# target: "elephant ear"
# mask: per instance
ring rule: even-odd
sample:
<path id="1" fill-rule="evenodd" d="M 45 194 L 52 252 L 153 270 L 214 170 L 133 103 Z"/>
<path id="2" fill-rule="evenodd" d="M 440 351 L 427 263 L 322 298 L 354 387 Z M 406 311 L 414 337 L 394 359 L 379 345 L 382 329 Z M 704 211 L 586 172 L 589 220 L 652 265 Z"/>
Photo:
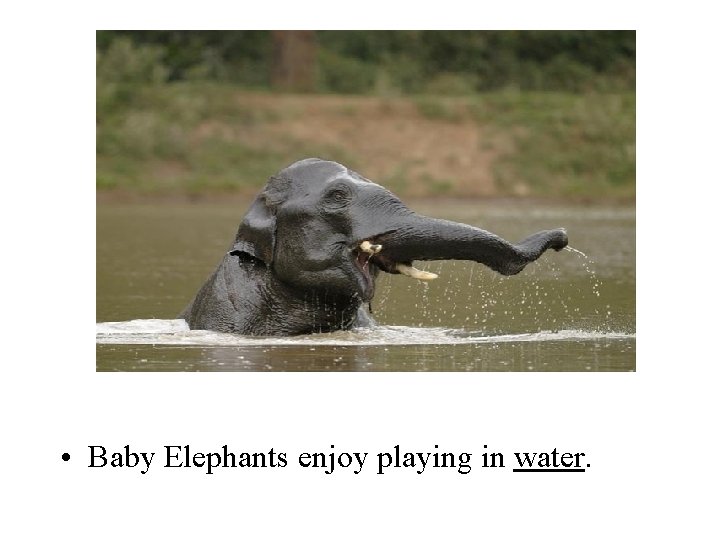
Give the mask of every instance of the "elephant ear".
<path id="1" fill-rule="evenodd" d="M 262 193 L 258 195 L 241 223 L 232 248 L 228 253 L 232 255 L 244 253 L 263 262 L 268 266 L 272 265 L 275 244 L 276 224 L 276 208 L 285 198 L 288 183 L 284 178 L 272 177 L 270 181 Z"/>

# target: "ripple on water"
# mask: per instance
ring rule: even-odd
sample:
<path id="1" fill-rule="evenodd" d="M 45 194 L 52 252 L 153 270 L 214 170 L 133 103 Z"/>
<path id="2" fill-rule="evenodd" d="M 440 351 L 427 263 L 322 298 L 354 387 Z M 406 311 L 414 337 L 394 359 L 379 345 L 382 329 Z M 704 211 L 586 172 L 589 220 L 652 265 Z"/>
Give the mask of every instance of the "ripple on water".
<path id="1" fill-rule="evenodd" d="M 557 331 L 496 335 L 487 335 L 477 332 L 437 327 L 377 326 L 373 328 L 289 337 L 255 337 L 221 333 L 203 330 L 190 330 L 185 320 L 138 319 L 129 321 L 96 323 L 96 340 L 97 344 L 162 345 L 227 346 L 255 346 L 260 347 L 290 345 L 325 346 L 381 346 L 404 345 L 430 345 L 434 344 L 455 345 L 478 343 L 491 343 L 545 341 L 633 340 L 636 334 L 565 329 Z"/>

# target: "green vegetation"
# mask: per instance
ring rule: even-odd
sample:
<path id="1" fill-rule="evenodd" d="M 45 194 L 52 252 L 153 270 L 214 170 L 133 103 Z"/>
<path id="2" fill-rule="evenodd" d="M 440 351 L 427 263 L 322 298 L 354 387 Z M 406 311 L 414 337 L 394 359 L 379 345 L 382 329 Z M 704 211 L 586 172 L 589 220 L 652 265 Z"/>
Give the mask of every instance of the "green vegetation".
<path id="1" fill-rule="evenodd" d="M 512 149 L 500 157 L 493 168 L 499 192 L 505 193 L 579 197 L 608 196 L 627 198 L 635 196 L 635 94 L 589 94 L 579 95 L 564 93 L 500 93 L 476 97 L 471 104 L 471 114 L 481 124 L 490 126 L 491 137 L 512 141 Z"/>
<path id="2" fill-rule="evenodd" d="M 454 95 L 511 88 L 536 91 L 627 91 L 635 88 L 635 31 L 316 31 L 309 33 L 312 53 L 303 59 L 315 73 L 314 90 L 319 92 L 380 95 L 431 94 Z M 276 44 L 270 31 L 98 31 L 96 48 L 104 54 L 128 43 L 139 50 L 153 50 L 152 59 L 158 63 L 168 81 L 208 80 L 235 84 L 245 88 L 268 89 L 272 86 L 272 70 Z"/>
<path id="3" fill-rule="evenodd" d="M 234 190 L 241 186 L 257 187 L 288 158 L 275 148 L 267 149 L 243 142 L 242 131 L 275 121 L 272 110 L 255 110 L 238 98 L 236 88 L 204 83 L 185 83 L 165 86 L 145 85 L 119 88 L 114 96 L 106 89 L 102 110 L 98 101 L 97 150 L 97 186 L 102 189 L 111 188 L 169 193 L 191 193 L 206 190 Z"/>
<path id="4" fill-rule="evenodd" d="M 271 91 L 269 32 L 98 32 L 97 67 L 97 188 L 104 191 L 182 195 L 205 193 L 255 193 L 278 168 L 304 157 L 318 156 L 346 163 L 404 196 L 537 196 L 585 198 L 634 198 L 635 191 L 634 32 L 317 32 L 317 93 L 283 94 Z"/>

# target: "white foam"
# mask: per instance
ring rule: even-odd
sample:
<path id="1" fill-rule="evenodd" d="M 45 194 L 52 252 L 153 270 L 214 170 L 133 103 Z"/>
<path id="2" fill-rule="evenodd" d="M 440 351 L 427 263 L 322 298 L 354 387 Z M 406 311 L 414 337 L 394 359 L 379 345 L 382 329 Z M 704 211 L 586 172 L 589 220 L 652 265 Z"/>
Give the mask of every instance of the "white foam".
<path id="1" fill-rule="evenodd" d="M 130 334 L 146 334 L 150 335 L 159 334 L 173 334 L 178 332 L 189 331 L 189 327 L 186 321 L 182 319 L 167 320 L 161 319 L 139 319 L 135 320 L 116 322 L 105 322 L 96 324 L 96 332 L 98 336 L 103 335 Z"/>
<path id="2" fill-rule="evenodd" d="M 252 337 L 201 330 L 190 330 L 185 320 L 142 319 L 129 321 L 96 323 L 96 341 L 100 344 L 136 344 L 202 346 L 215 347 L 232 346 L 255 347 L 305 345 L 310 346 L 391 346 L 414 345 L 457 345 L 479 343 L 573 341 L 604 340 L 635 340 L 635 334 L 575 330 L 545 331 L 530 333 L 499 335 L 482 335 L 477 332 L 443 328 L 425 328 L 398 326 L 379 326 L 369 329 L 288 337 Z"/>

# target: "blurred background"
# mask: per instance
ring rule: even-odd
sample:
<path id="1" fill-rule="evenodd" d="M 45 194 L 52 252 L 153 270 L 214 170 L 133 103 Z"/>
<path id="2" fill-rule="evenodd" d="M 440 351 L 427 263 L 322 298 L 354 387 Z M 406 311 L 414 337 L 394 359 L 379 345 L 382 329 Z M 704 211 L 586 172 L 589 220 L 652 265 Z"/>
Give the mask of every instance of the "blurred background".
<path id="1" fill-rule="evenodd" d="M 635 201 L 635 31 L 97 31 L 97 188 L 101 200 L 142 196 L 196 199 L 235 194 L 245 198 L 257 192 L 271 174 L 299 158 L 314 156 L 340 161 L 404 197 L 525 197 L 585 201 Z"/>

